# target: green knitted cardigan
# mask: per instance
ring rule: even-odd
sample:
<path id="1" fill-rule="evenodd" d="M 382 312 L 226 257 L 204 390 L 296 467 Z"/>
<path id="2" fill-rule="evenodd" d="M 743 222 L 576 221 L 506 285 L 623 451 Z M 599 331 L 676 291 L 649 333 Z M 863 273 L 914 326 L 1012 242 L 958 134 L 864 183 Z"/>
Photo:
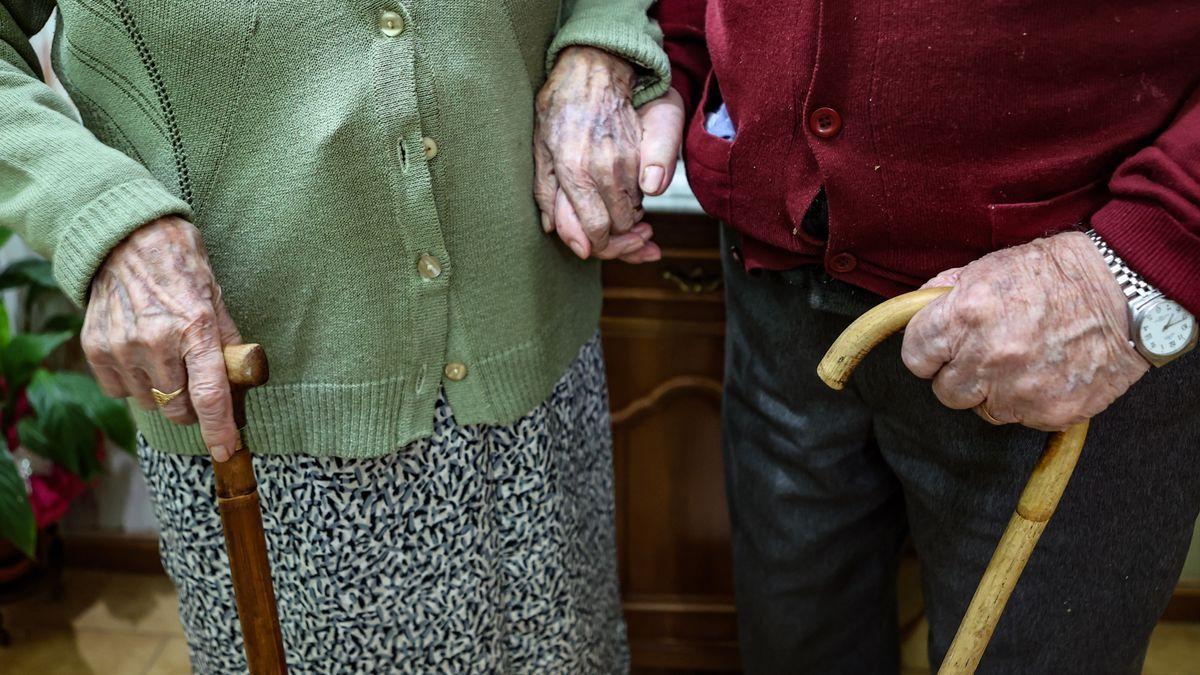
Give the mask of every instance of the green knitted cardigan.
<path id="1" fill-rule="evenodd" d="M 0 225 L 11 227 L 53 263 L 54 274 L 71 299 L 85 304 L 91 277 L 112 248 L 138 226 L 169 213 L 188 217 L 201 229 L 225 300 L 245 340 L 263 343 L 271 360 L 272 382 L 248 395 L 248 441 L 257 453 L 366 457 L 384 454 L 431 433 L 438 390 L 444 387 L 459 424 L 509 423 L 541 403 L 597 325 L 600 300 L 598 271 L 541 231 L 532 192 L 533 98 L 557 52 L 568 45 L 596 45 L 638 64 L 637 105 L 664 92 L 669 71 L 658 28 L 645 15 L 650 0 L 322 0 L 312 2 L 143 0 L 62 0 L 54 51 L 54 67 L 83 119 L 43 83 L 28 37 L 44 25 L 55 3 L 49 0 L 4 0 L 0 5 Z M 136 422 L 154 447 L 174 453 L 204 453 L 197 427 L 174 426 L 155 412 L 135 411 Z M 421 275 L 422 256 L 437 258 L 441 275 Z"/>

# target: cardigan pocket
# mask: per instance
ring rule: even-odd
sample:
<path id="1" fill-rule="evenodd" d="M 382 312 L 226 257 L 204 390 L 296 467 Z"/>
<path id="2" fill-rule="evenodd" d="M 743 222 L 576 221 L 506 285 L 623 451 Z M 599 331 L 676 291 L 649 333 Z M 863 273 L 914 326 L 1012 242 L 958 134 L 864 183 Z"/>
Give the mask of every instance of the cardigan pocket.
<path id="1" fill-rule="evenodd" d="M 1072 229 L 1084 222 L 1108 200 L 1106 180 L 1100 179 L 1068 192 L 1040 201 L 1014 203 L 996 203 L 988 205 L 993 247 L 997 249 L 1026 243 L 1035 239 Z"/>
<path id="2" fill-rule="evenodd" d="M 731 171 L 731 159 L 733 146 L 736 142 L 717 137 L 706 130 L 706 113 L 720 105 L 720 93 L 715 74 L 710 70 L 703 95 L 689 125 L 685 147 L 685 156 L 688 182 L 697 200 L 708 214 L 727 223 L 730 219 L 730 199 L 732 190 Z"/>

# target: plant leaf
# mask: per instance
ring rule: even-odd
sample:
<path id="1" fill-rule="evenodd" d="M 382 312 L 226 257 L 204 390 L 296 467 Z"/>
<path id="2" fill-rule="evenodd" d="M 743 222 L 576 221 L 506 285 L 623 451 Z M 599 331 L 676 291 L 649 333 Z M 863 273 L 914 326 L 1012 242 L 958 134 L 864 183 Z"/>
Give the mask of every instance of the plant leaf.
<path id="1" fill-rule="evenodd" d="M 50 261 L 40 258 L 27 258 L 11 264 L 0 274 L 0 290 L 17 287 L 29 287 L 55 289 L 59 287 L 53 275 Z"/>
<path id="2" fill-rule="evenodd" d="M 3 371 L 10 391 L 17 391 L 26 384 L 28 379 L 45 358 L 61 345 L 72 337 L 72 333 L 68 331 L 44 334 L 25 333 L 13 336 L 3 350 Z"/>
<path id="3" fill-rule="evenodd" d="M 135 428 L 125 403 L 105 396 L 94 379 L 85 374 L 73 372 L 52 372 L 39 368 L 34 374 L 26 390 L 27 398 L 39 419 L 57 418 L 56 409 L 63 408 L 65 412 L 82 414 L 92 426 L 97 427 L 113 442 L 128 452 L 135 452 Z"/>
<path id="4" fill-rule="evenodd" d="M 36 536 L 36 523 L 24 481 L 20 476 L 15 462 L 4 441 L 0 437 L 0 538 L 7 539 L 30 558 L 35 557 Z"/>
<path id="5" fill-rule="evenodd" d="M 27 417 L 18 421 L 18 431 L 22 445 L 29 450 L 47 458 L 63 468 L 86 480 L 100 473 L 102 468 L 96 455 L 95 427 L 84 419 L 76 406 L 65 406 L 56 409 L 48 419 Z M 65 408 L 73 408 L 73 413 Z"/>
<path id="6" fill-rule="evenodd" d="M 11 330 L 10 318 L 8 313 L 6 305 L 0 297 L 0 349 L 6 347 L 10 340 Z"/>
<path id="7" fill-rule="evenodd" d="M 13 231 L 7 227 L 0 227 L 0 247 L 3 247 L 13 235 Z"/>

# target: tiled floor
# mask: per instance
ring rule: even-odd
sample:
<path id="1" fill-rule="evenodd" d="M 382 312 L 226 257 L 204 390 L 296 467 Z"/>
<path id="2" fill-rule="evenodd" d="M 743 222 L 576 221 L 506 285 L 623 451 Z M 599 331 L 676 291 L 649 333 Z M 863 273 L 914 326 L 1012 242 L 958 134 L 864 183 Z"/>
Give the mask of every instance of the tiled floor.
<path id="1" fill-rule="evenodd" d="M 177 604 L 173 589 L 167 577 L 108 573 L 69 569 L 64 580 L 63 599 L 51 603 L 45 594 L 1 607 L 5 623 L 13 637 L 13 646 L 0 649 L 0 673 L 16 675 L 180 675 L 190 673 L 186 645 L 177 616 Z M 1177 675 L 1200 674 L 1200 623 L 1162 623 L 1156 630 L 1144 671 L 1145 675 Z M 929 673 L 924 650 L 927 626 L 919 616 L 919 597 L 909 594 L 902 599 L 902 619 L 916 622 L 902 650 L 904 675 L 924 675 Z M 915 567 L 907 566 L 902 573 L 900 588 L 914 588 Z"/>
<path id="2" fill-rule="evenodd" d="M 65 675 L 88 674 L 105 675 L 190 674 L 186 645 L 177 613 L 177 603 L 173 587 L 165 576 L 106 573 L 68 569 L 65 574 L 62 598 L 55 603 L 44 593 L 0 608 L 12 639 L 11 647 L 0 648 L 0 674 Z"/>

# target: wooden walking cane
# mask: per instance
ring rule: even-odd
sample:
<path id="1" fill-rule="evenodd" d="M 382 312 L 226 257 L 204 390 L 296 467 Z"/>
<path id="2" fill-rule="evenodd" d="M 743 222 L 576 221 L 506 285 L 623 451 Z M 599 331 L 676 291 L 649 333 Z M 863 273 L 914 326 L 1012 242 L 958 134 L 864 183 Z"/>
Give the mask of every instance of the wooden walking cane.
<path id="1" fill-rule="evenodd" d="M 1057 506 L 1074 469 L 1087 434 L 1088 421 L 1051 435 L 977 588 L 939 671 L 939 675 L 969 675 L 975 671 L 1011 594 L 1034 548 Z M 828 386 L 841 390 L 853 370 L 870 350 L 886 338 L 903 328 L 918 311 L 935 299 L 949 292 L 951 288 L 932 288 L 901 295 L 877 306 L 854 321 L 833 344 L 818 366 L 818 374 Z"/>
<path id="2" fill-rule="evenodd" d="M 286 664 L 265 539 L 259 497 L 250 454 L 243 438 L 239 436 L 239 446 L 233 456 L 225 462 L 214 462 L 217 499 L 223 526 L 238 614 L 243 636 L 248 667 L 250 675 L 281 675 L 286 673 Z M 268 378 L 268 365 L 264 350 L 256 344 L 226 346 L 224 356 L 233 399 L 234 418 L 240 431 L 246 425 L 245 396 L 248 389 L 265 383 Z"/>

